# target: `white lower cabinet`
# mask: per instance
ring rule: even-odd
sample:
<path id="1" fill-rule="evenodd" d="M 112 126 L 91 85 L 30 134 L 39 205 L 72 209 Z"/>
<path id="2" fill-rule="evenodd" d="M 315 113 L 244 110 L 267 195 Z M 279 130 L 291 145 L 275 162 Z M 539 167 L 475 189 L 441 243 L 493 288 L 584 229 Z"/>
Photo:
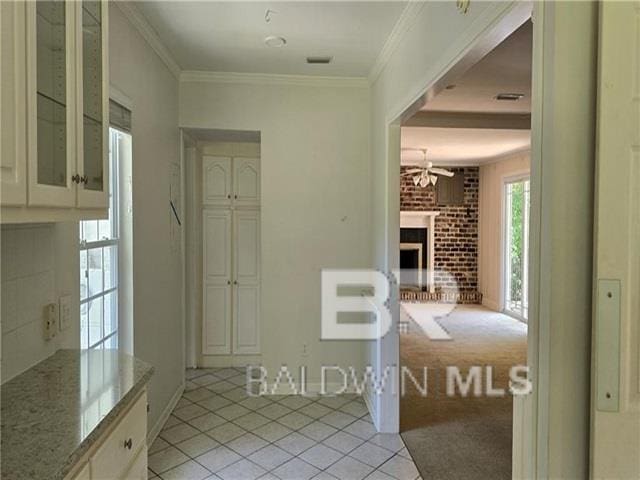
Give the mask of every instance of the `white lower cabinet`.
<path id="1" fill-rule="evenodd" d="M 138 454 L 136 458 L 126 474 L 122 477 L 126 480 L 147 480 L 148 468 L 147 470 L 148 462 L 147 449 L 143 448 Z"/>
<path id="2" fill-rule="evenodd" d="M 134 403 L 116 422 L 115 426 L 104 435 L 81 461 L 77 470 L 69 476 L 67 480 L 147 480 L 147 448 L 146 444 L 147 424 L 147 396 L 145 391 L 136 399 Z"/>

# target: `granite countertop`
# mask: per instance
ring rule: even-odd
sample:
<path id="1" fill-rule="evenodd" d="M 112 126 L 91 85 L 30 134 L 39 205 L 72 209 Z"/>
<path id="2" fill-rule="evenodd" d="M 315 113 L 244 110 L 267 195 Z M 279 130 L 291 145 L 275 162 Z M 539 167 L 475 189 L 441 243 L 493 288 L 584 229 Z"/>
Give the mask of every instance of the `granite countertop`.
<path id="1" fill-rule="evenodd" d="M 144 387 L 153 373 L 153 367 L 129 355 L 113 350 L 61 350 L 3 385 L 1 389 L 1 478 L 11 480 L 62 480 L 80 459 Z"/>

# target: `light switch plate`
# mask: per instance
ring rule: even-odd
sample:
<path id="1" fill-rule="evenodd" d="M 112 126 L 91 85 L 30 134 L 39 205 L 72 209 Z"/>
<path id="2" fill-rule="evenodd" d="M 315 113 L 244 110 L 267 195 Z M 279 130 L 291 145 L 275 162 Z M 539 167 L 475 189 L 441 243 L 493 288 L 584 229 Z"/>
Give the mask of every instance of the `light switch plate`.
<path id="1" fill-rule="evenodd" d="M 71 295 L 67 295 L 59 297 L 59 330 L 63 331 L 69 328 L 71 321 L 71 305 L 72 299 Z"/>

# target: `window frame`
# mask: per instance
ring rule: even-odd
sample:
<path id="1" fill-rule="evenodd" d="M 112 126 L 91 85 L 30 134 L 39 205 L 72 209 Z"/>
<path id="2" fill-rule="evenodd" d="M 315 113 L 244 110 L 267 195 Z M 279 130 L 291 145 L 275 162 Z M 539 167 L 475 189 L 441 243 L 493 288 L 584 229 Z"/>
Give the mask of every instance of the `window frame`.
<path id="1" fill-rule="evenodd" d="M 88 274 L 89 250 L 102 249 L 102 287 L 100 292 L 92 295 L 87 292 L 86 298 L 82 298 L 82 292 L 80 292 L 80 313 L 81 331 L 80 345 L 83 349 L 82 328 L 83 319 L 82 310 L 85 305 L 89 306 L 92 302 L 102 298 L 101 327 L 100 339 L 90 344 L 90 328 L 87 324 L 86 340 L 86 350 L 104 348 L 106 344 L 115 338 L 115 347 L 109 347 L 118 349 L 120 342 L 118 337 L 120 330 L 118 305 L 119 305 L 119 274 L 118 270 L 120 239 L 119 230 L 119 204 L 118 171 L 119 147 L 118 134 L 122 130 L 109 126 L 109 167 L 111 171 L 109 178 L 109 216 L 111 225 L 110 238 L 104 237 L 94 241 L 86 241 L 83 237 L 83 229 L 86 222 L 99 222 L 100 220 L 79 221 L 79 251 L 80 259 L 85 252 L 87 259 L 87 268 L 84 272 L 86 278 Z M 111 294 L 116 297 L 110 313 L 115 317 L 115 327 L 111 333 L 105 335 L 106 320 L 104 316 L 104 301 Z M 110 287 L 105 290 L 105 252 L 112 248 L 114 252 L 111 259 L 112 283 Z M 87 323 L 89 314 L 87 311 Z"/>

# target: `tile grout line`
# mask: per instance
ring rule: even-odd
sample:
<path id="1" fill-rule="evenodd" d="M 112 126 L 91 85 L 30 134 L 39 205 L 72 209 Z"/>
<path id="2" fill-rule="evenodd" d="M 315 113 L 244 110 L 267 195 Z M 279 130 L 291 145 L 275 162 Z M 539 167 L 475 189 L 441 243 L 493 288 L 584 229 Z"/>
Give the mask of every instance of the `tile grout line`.
<path id="1" fill-rule="evenodd" d="M 356 461 L 372 470 L 366 475 L 368 476 L 379 470 L 396 457 L 409 461 L 415 466 L 413 460 L 405 457 L 399 453 L 407 448 L 402 437 L 398 434 L 402 447 L 396 451 L 370 441 L 377 433 L 363 438 L 344 430 L 359 421 L 370 423 L 365 417 L 370 417 L 368 411 L 360 416 L 350 414 L 341 410 L 345 406 L 353 402 L 362 402 L 362 396 L 350 397 L 338 407 L 327 405 L 319 402 L 328 398 L 338 398 L 321 396 L 307 397 L 299 397 L 309 401 L 296 407 L 292 407 L 282 402 L 294 397 L 286 395 L 273 400 L 267 396 L 262 396 L 272 402 L 267 405 L 251 408 L 239 404 L 250 398 L 257 398 L 261 396 L 234 399 L 224 395 L 239 389 L 246 390 L 242 385 L 228 381 L 242 374 L 236 369 L 232 369 L 239 374 L 233 375 L 228 375 L 224 378 L 219 377 L 216 373 L 205 369 L 201 374 L 188 378 L 189 382 L 208 374 L 217 379 L 207 384 L 199 385 L 184 394 L 201 389 L 205 389 L 213 395 L 195 402 L 183 395 L 182 399 L 190 403 L 174 410 L 171 415 L 179 422 L 168 429 L 184 425 L 191 427 L 196 433 L 175 443 L 164 438 L 161 431 L 159 438 L 166 442 L 167 446 L 153 453 L 154 455 L 172 447 L 189 458 L 185 461 L 174 465 L 161 473 L 148 468 L 162 479 L 162 475 L 187 463 L 193 461 L 210 473 L 217 476 L 217 474 L 195 459 L 223 446 L 241 457 L 219 469 L 218 473 L 244 460 L 266 472 L 261 475 L 270 474 L 276 476 L 273 472 L 294 459 L 301 461 L 317 470 L 318 474 L 327 470 L 345 458 Z M 273 441 L 267 440 L 235 422 L 252 414 L 258 415 L 268 421 L 255 429 L 273 423 L 290 430 L 287 434 Z M 231 420 L 220 415 L 199 403 L 215 397 L 220 397 L 230 402 L 229 407 L 236 405 L 246 408 L 247 412 Z M 248 457 L 271 446 L 284 450 L 290 458 L 272 468 L 265 468 Z M 390 456 L 382 463 L 376 467 L 363 462 L 350 454 L 367 443 L 388 452 Z M 317 467 L 300 456 L 317 446 L 323 446 L 340 455 L 336 460 L 322 468 Z M 195 457 L 181 450 L 177 445 L 200 435 L 204 435 L 215 442 L 215 446 L 200 453 Z M 299 434 L 313 443 L 309 446 L 295 455 L 275 443 L 289 436 L 294 433 Z M 343 433 L 355 437 L 360 441 L 359 445 L 344 452 L 335 449 L 323 442 L 339 433 Z M 252 435 L 266 444 L 246 455 L 228 446 L 232 442 L 243 437 L 248 434 Z M 244 433 L 226 442 L 221 442 L 206 433 L 214 429 L 230 423 Z M 336 430 L 320 440 L 315 440 L 300 431 L 317 422 Z M 208 430 L 201 430 L 190 423 L 208 414 L 213 414 L 226 421 Z M 277 421 L 294 413 L 298 413 L 311 420 L 298 428 L 293 428 Z M 196 405 L 207 412 L 190 419 L 184 420 L 174 415 L 175 411 Z M 339 428 L 321 419 L 336 412 L 350 416 L 353 420 Z M 289 412 L 274 418 L 270 418 L 257 412 L 272 405 L 277 405 L 287 408 Z M 299 411 L 316 403 L 331 411 L 319 417 L 313 417 Z M 216 392 L 206 387 L 225 381 L 237 386 L 222 392 Z"/>

